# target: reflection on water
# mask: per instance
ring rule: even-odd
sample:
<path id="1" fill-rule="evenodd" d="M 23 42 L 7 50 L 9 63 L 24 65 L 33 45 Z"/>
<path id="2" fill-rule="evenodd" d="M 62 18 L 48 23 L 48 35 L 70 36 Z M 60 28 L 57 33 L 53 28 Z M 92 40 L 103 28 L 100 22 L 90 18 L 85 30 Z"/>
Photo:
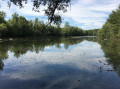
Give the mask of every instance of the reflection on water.
<path id="1" fill-rule="evenodd" d="M 120 89 L 120 46 L 119 41 L 105 41 L 97 40 L 97 38 L 93 37 L 94 38 L 89 37 L 89 38 L 85 37 L 83 38 L 79 37 L 61 38 L 57 38 L 53 37 L 55 38 L 34 38 L 14 39 L 11 41 L 4 39 L 0 44 L 0 89 Z"/>
<path id="2" fill-rule="evenodd" d="M 116 71 L 120 76 L 120 41 L 118 40 L 109 40 L 105 41 L 99 40 L 99 42 L 103 51 L 105 52 L 105 57 L 108 59 L 106 60 L 108 64 L 112 66 L 115 72 Z M 109 69 L 108 71 L 110 71 Z"/>

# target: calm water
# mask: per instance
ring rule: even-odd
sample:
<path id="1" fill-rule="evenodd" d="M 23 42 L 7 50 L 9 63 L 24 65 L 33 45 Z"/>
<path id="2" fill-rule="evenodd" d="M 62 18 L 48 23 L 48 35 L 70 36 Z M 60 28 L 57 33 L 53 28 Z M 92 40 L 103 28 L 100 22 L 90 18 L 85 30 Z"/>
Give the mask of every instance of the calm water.
<path id="1" fill-rule="evenodd" d="M 89 38 L 85 37 L 81 38 L 82 37 L 60 38 L 55 37 L 53 38 L 29 38 L 8 40 L 6 39 L 0 42 L 0 89 L 120 89 L 120 41 L 98 40 L 97 38 L 93 37 L 94 38 L 90 37 Z"/>

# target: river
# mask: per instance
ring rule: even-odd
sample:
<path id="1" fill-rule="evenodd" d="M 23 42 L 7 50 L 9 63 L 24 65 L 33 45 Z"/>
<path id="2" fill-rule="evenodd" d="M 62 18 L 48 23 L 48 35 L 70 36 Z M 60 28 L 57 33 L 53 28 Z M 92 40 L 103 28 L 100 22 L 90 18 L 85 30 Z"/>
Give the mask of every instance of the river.
<path id="1" fill-rule="evenodd" d="M 0 89 L 120 89 L 120 41 L 104 40 L 100 40 L 96 37 L 60 37 L 62 38 L 56 37 L 48 37 L 46 38 L 25 38 L 3 39 L 0 43 Z"/>

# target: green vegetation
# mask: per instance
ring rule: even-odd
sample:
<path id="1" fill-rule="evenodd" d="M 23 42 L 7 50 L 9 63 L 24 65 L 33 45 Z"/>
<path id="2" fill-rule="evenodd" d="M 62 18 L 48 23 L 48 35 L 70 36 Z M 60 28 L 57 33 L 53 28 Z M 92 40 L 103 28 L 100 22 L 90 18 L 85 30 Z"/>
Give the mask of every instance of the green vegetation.
<path id="1" fill-rule="evenodd" d="M 27 20 L 25 17 L 21 16 L 20 16 L 16 13 L 13 14 L 11 19 L 7 20 L 7 21 L 5 20 L 6 14 L 4 12 L 0 12 L 0 37 L 31 37 L 36 36 L 34 37 L 47 36 L 87 36 L 85 35 L 93 36 L 97 35 L 97 31 L 98 31 L 97 29 L 93 30 L 83 30 L 80 28 L 72 26 L 70 26 L 68 22 L 66 22 L 64 27 L 62 28 L 61 29 L 60 24 L 55 25 L 55 26 L 43 24 L 45 23 L 43 21 L 39 21 L 38 17 L 37 19 L 36 17 L 35 20 L 31 21 L 33 20 Z"/>
<path id="2" fill-rule="evenodd" d="M 90 30 L 86 30 L 84 31 L 84 35 L 89 36 L 97 36 L 98 34 L 99 29 L 94 29 Z"/>
<path id="3" fill-rule="evenodd" d="M 100 29 L 98 33 L 100 35 L 98 36 L 105 39 L 106 37 L 106 39 L 110 38 L 119 39 L 120 37 L 120 5 L 119 8 L 114 11 L 110 14 L 108 20 L 107 18 L 107 22 L 103 25 L 102 29 Z"/>

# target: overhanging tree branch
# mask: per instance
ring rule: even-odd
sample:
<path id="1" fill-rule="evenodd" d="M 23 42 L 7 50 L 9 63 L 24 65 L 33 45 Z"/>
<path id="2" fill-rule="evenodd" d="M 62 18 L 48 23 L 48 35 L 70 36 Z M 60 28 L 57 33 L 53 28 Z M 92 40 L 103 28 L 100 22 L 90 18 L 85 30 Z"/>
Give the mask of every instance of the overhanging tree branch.
<path id="1" fill-rule="evenodd" d="M 33 10 L 39 12 L 40 11 L 39 7 L 40 9 L 40 6 L 47 6 L 47 9 L 43 10 L 45 11 L 45 14 L 48 18 L 48 25 L 52 23 L 53 21 L 54 24 L 58 24 L 61 23 L 61 17 L 58 12 L 57 14 L 56 11 L 56 10 L 60 12 L 60 11 L 65 12 L 67 11 L 67 7 L 69 7 L 69 4 L 71 0 L 32 0 L 33 6 Z M 23 8 L 23 6 L 24 8 L 23 3 L 27 4 L 28 2 L 29 1 L 30 3 L 30 0 L 12 0 L 8 0 L 8 5 L 10 8 L 12 2 L 14 5 L 21 7 L 19 8 Z"/>

